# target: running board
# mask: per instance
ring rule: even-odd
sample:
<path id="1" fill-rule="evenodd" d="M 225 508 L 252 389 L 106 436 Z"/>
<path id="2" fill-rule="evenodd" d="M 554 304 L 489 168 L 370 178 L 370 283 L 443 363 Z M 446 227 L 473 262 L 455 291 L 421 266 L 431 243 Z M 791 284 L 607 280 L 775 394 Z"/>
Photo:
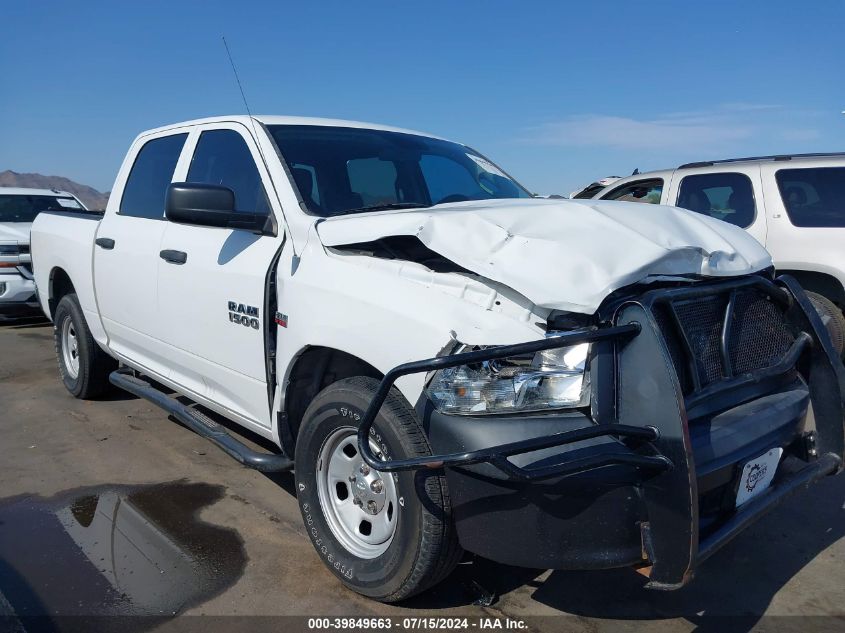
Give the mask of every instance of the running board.
<path id="1" fill-rule="evenodd" d="M 147 382 L 123 370 L 118 370 L 111 373 L 109 377 L 111 383 L 120 388 L 160 407 L 190 429 L 218 446 L 221 450 L 244 466 L 263 472 L 277 472 L 293 470 L 293 461 L 285 455 L 261 452 L 251 449 L 230 435 L 225 428 L 204 414 L 181 403 L 165 394 Z"/>

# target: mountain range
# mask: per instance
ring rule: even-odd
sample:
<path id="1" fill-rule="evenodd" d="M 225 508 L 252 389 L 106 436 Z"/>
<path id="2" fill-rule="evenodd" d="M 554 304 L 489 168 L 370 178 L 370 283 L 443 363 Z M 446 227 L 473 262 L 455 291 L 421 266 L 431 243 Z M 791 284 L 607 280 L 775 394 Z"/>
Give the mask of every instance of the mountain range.
<path id="1" fill-rule="evenodd" d="M 76 196 L 89 210 L 104 210 L 109 197 L 109 192 L 103 193 L 89 186 L 75 182 L 67 178 L 59 176 L 47 176 L 36 173 L 20 173 L 10 170 L 0 172 L 0 187 L 18 187 L 48 189 L 52 189 L 69 192 Z"/>

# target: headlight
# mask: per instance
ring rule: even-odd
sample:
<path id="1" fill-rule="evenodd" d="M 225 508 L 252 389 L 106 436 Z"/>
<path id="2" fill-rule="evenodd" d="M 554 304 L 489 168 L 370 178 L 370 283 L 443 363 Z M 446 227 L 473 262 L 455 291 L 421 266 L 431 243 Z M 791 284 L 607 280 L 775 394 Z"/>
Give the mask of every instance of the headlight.
<path id="1" fill-rule="evenodd" d="M 588 366 L 589 342 L 577 345 L 538 352 L 532 357 L 519 357 L 438 370 L 426 388 L 426 393 L 440 412 L 455 414 L 476 414 L 537 411 L 585 406 L 589 403 L 590 388 Z"/>

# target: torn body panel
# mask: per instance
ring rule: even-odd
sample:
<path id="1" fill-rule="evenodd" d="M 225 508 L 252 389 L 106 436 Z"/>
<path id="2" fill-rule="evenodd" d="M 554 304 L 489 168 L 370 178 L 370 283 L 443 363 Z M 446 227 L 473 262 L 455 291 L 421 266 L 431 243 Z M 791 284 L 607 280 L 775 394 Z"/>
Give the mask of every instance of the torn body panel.
<path id="1" fill-rule="evenodd" d="M 453 339 L 465 344 L 507 344 L 542 338 L 550 311 L 538 307 L 508 287 L 467 273 L 436 272 L 417 262 L 379 258 L 359 249 L 347 250 L 326 249 L 311 235 L 294 275 L 283 277 L 284 272 L 291 269 L 291 254 L 284 252 L 279 268 L 279 308 L 288 318 L 288 327 L 279 330 L 276 355 L 281 387 L 277 392 L 276 407 L 284 408 L 284 388 L 297 358 L 309 348 L 318 346 L 338 350 L 363 360 L 383 374 L 396 365 L 435 354 Z M 416 402 L 422 393 L 425 376 L 420 374 L 401 378 L 396 385 L 409 402 Z"/>
<path id="2" fill-rule="evenodd" d="M 397 236 L 415 236 L 427 248 L 464 269 L 507 286 L 544 308 L 592 314 L 609 294 L 622 287 L 664 276 L 726 277 L 757 272 L 773 265 L 766 250 L 745 232 L 736 227 L 686 210 L 658 205 L 641 205 L 631 208 L 634 203 L 529 199 L 525 200 L 490 200 L 439 205 L 430 210 L 381 212 L 331 218 L 320 223 L 317 230 L 323 245 L 331 247 L 375 242 Z"/>

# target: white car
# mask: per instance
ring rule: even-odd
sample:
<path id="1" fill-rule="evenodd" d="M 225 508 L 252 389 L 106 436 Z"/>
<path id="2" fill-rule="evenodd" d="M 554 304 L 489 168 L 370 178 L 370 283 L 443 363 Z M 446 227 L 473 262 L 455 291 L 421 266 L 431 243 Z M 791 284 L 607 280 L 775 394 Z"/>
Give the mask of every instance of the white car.
<path id="1" fill-rule="evenodd" d="M 690 163 L 673 169 L 641 173 L 614 182 L 592 197 L 598 200 L 613 200 L 674 205 L 733 224 L 748 231 L 771 253 L 777 273 L 792 275 L 810 293 L 821 311 L 834 318 L 830 321 L 831 333 L 839 350 L 845 345 L 845 323 L 839 313 L 845 306 L 845 154 L 796 154 Z"/>
<path id="2" fill-rule="evenodd" d="M 111 383 L 154 403 L 246 466 L 265 471 L 292 470 L 306 532 L 327 568 L 349 587 L 376 600 L 397 601 L 424 590 L 445 578 L 466 550 L 503 563 L 536 568 L 585 569 L 649 565 L 650 587 L 673 590 L 690 581 L 697 565 L 788 495 L 842 468 L 844 370 L 809 299 L 793 279 L 772 277 L 769 253 L 743 230 L 681 209 L 656 205 L 644 212 L 632 203 L 535 199 L 499 167 L 467 146 L 420 133 L 358 122 L 267 116 L 233 116 L 187 122 L 145 132 L 134 141 L 120 169 L 104 217 L 46 212 L 32 226 L 33 254 L 40 303 L 53 321 L 60 376 L 72 396 L 95 397 Z M 277 452 L 256 452 L 195 406 L 200 405 L 273 442 Z"/>
<path id="3" fill-rule="evenodd" d="M 62 211 L 85 211 L 84 205 L 71 194 L 64 191 L 24 188 L 0 187 L 0 319 L 14 318 L 42 314 L 36 295 L 30 253 L 30 230 L 33 222 L 38 213 L 45 210 Z"/>
<path id="4" fill-rule="evenodd" d="M 598 180 L 581 189 L 571 192 L 569 196 L 570 199 L 586 199 L 594 197 L 594 195 L 616 181 L 620 180 L 620 177 L 616 176 L 610 176 Z"/>

